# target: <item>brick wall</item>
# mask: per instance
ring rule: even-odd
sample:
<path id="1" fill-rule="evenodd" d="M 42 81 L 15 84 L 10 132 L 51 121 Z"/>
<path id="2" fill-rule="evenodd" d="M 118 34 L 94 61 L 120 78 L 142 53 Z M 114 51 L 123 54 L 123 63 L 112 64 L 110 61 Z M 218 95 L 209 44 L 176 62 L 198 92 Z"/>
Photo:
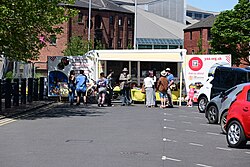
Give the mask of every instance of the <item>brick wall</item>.
<path id="1" fill-rule="evenodd" d="M 202 49 L 206 51 L 202 53 L 204 54 L 208 54 L 209 53 L 209 49 L 211 48 L 209 44 L 208 37 L 207 38 L 209 29 L 205 28 L 204 29 L 200 29 L 186 30 L 184 32 L 184 48 L 187 49 L 187 54 L 197 53 L 199 51 L 198 42 L 200 38 L 201 35 L 202 37 Z M 192 34 L 192 40 L 191 37 L 191 32 Z"/>

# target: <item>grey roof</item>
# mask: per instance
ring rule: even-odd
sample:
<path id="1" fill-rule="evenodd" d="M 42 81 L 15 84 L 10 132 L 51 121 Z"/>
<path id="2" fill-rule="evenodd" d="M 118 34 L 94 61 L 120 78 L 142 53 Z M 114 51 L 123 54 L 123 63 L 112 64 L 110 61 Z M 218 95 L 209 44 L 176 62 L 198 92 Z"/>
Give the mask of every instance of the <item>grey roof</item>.
<path id="1" fill-rule="evenodd" d="M 127 13 L 134 13 L 121 7 L 115 3 L 110 0 L 92 0 L 91 8 L 93 9 L 102 10 L 114 11 L 118 12 Z M 84 8 L 88 8 L 89 6 L 89 0 L 76 0 L 74 4 L 67 5 L 62 3 L 60 5 L 70 6 L 71 7 Z"/>
<path id="2" fill-rule="evenodd" d="M 136 39 L 137 43 L 137 44 L 142 45 L 183 45 L 183 39 L 159 39 L 143 38 L 138 38 Z"/>
<path id="3" fill-rule="evenodd" d="M 111 0 L 118 4 L 134 4 L 135 0 Z M 147 4 L 154 1 L 158 1 L 156 0 L 137 0 L 137 3 L 138 5 L 143 4 Z"/>
<path id="4" fill-rule="evenodd" d="M 184 29 L 184 31 L 187 30 L 202 28 L 211 28 L 213 26 L 216 16 L 212 15 L 208 17 L 204 19 L 203 19 L 200 21 Z"/>
<path id="5" fill-rule="evenodd" d="M 186 28 L 186 25 L 169 19 L 160 16 L 143 10 L 139 8 L 137 8 L 137 38 L 141 38 L 158 39 L 183 39 L 184 37 L 183 33 L 183 29 Z M 123 5 L 123 7 L 129 10 L 134 11 L 134 7 L 130 6 Z"/>
<path id="6" fill-rule="evenodd" d="M 187 4 L 186 9 L 187 11 L 191 11 L 205 13 L 216 15 L 220 13 L 219 12 L 207 11 L 201 9 Z"/>

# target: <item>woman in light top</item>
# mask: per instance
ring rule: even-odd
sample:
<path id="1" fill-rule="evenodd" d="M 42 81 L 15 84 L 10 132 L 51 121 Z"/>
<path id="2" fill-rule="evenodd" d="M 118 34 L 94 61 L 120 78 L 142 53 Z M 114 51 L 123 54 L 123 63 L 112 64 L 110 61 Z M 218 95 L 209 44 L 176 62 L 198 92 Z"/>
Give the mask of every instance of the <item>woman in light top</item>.
<path id="1" fill-rule="evenodd" d="M 153 81 L 152 76 L 151 78 L 148 72 L 146 75 L 146 78 L 144 80 L 144 85 L 146 92 L 146 107 L 153 107 L 155 106 L 154 93 L 155 93 L 154 90 L 154 79 Z"/>

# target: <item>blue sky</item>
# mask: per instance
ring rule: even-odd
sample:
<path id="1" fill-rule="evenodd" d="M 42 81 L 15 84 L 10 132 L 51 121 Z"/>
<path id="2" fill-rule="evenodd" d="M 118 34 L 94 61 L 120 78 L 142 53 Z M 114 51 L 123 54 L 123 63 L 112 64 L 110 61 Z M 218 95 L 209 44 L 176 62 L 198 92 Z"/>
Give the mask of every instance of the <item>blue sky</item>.
<path id="1" fill-rule="evenodd" d="M 195 7 L 208 11 L 220 12 L 221 11 L 226 10 L 233 9 L 233 8 L 238 2 L 238 0 L 186 0 L 187 4 L 188 4 Z"/>

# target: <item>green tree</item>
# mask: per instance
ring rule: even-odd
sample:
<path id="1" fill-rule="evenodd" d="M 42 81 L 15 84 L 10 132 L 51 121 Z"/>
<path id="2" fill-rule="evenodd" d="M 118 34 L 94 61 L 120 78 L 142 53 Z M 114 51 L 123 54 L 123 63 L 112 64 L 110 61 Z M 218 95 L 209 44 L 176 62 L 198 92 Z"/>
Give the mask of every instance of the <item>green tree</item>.
<path id="1" fill-rule="evenodd" d="M 199 38 L 198 43 L 197 41 L 197 45 L 199 49 L 196 54 L 202 54 L 206 52 L 206 50 L 202 48 L 202 38 Z"/>
<path id="2" fill-rule="evenodd" d="M 84 41 L 81 37 L 75 36 L 74 36 L 70 38 L 70 42 L 66 44 L 67 47 L 66 48 L 63 52 L 64 56 L 76 56 L 83 55 L 94 47 L 92 47 L 92 42 Z"/>
<path id="3" fill-rule="evenodd" d="M 62 27 L 54 25 L 59 25 L 64 22 L 68 19 L 76 14 L 76 11 L 68 8 L 63 4 L 71 4 L 75 2 L 75 0 L 1 0 L 0 7 L 0 54 L 3 54 L 10 59 L 15 60 L 21 60 L 26 61 L 29 59 L 34 59 L 38 58 L 40 49 L 46 45 L 38 39 L 42 35 L 46 40 L 51 34 L 55 35 L 62 32 Z"/>
<path id="4" fill-rule="evenodd" d="M 242 59 L 243 60 L 244 60 L 249 66 L 250 62 L 248 58 L 249 57 L 250 45 L 250 1 L 248 0 L 239 0 L 238 4 L 235 5 L 234 9 L 225 11 L 221 13 L 217 16 L 213 26 L 211 30 L 212 36 L 211 45 L 214 50 L 215 53 L 223 53 L 228 54 L 228 53 L 232 55 L 232 60 L 233 64 L 239 65 Z"/>

